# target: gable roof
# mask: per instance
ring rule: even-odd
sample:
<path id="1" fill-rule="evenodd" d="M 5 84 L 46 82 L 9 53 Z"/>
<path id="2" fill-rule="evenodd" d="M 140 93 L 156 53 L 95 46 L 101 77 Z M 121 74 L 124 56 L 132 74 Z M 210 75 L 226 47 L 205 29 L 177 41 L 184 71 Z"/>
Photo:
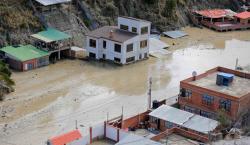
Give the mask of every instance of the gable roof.
<path id="1" fill-rule="evenodd" d="M 215 9 L 211 10 L 207 10 L 195 11 L 196 13 L 201 15 L 205 17 L 212 18 L 219 18 L 226 17 L 228 12 L 226 10 L 222 9 Z"/>
<path id="2" fill-rule="evenodd" d="M 219 124 L 220 123 L 216 121 L 211 119 L 194 114 L 183 110 L 181 110 L 167 105 L 163 105 L 161 106 L 150 113 L 149 116 L 155 117 L 181 126 L 196 131 L 207 134 L 211 131 L 213 131 Z"/>
<path id="3" fill-rule="evenodd" d="M 235 17 L 237 17 L 241 19 L 246 19 L 250 18 L 250 12 L 246 11 L 244 12 L 242 12 L 235 15 Z"/>
<path id="4" fill-rule="evenodd" d="M 72 0 L 36 0 L 37 2 L 45 6 L 53 5 L 58 4 L 70 2 Z"/>
<path id="5" fill-rule="evenodd" d="M 23 61 L 25 61 L 33 59 L 42 57 L 50 55 L 49 54 L 49 53 L 39 49 L 31 45 L 22 45 L 18 47 L 8 46 L 1 49 L 0 50 L 14 57 L 18 60 Z"/>
<path id="6" fill-rule="evenodd" d="M 53 145 L 64 145 L 72 142 L 81 138 L 82 137 L 79 131 L 80 130 L 75 130 L 70 132 L 57 136 L 58 137 L 54 137 L 50 139 L 49 138 L 49 142 Z"/>
<path id="7" fill-rule="evenodd" d="M 39 33 L 31 35 L 33 37 L 39 40 L 43 41 L 47 43 L 56 41 L 63 40 L 71 38 L 71 36 L 65 33 L 58 30 L 52 28 L 48 28 L 47 30 L 39 32 Z"/>
<path id="8" fill-rule="evenodd" d="M 114 26 L 105 26 L 95 30 L 88 33 L 87 32 L 87 36 L 98 38 L 102 38 L 122 43 L 132 38 L 137 36 L 138 34 L 130 32 L 124 30 L 120 30 L 118 27 Z M 110 37 L 110 32 L 113 31 L 113 37 Z"/>

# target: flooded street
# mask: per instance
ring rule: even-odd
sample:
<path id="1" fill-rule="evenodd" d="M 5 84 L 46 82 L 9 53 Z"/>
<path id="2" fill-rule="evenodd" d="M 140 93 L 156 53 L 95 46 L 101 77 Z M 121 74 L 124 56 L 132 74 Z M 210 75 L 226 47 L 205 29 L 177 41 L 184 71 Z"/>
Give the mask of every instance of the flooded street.
<path id="1" fill-rule="evenodd" d="M 111 118 L 120 115 L 122 106 L 124 107 L 124 115 L 127 117 L 136 114 L 145 110 L 147 105 L 147 86 L 149 77 L 153 77 L 153 86 L 152 90 L 153 99 L 165 99 L 177 95 L 179 91 L 179 81 L 191 76 L 193 71 L 200 73 L 217 66 L 222 66 L 234 69 L 236 59 L 239 58 L 239 65 L 250 71 L 250 31 L 243 31 L 220 33 L 205 29 L 189 28 L 184 29 L 190 36 L 175 40 L 164 38 L 161 39 L 171 45 L 169 49 L 172 53 L 161 58 L 150 57 L 150 59 L 122 67 L 100 62 L 86 62 L 79 60 L 65 60 L 49 66 L 26 72 L 17 72 L 13 73 L 13 79 L 16 81 L 15 92 L 8 95 L 4 101 L 0 103 L 0 109 L 1 113 L 0 122 L 0 145 L 43 145 L 48 138 L 73 129 L 75 128 L 75 120 L 77 120 L 79 128 L 84 132 L 89 126 L 101 123 L 107 118 Z"/>

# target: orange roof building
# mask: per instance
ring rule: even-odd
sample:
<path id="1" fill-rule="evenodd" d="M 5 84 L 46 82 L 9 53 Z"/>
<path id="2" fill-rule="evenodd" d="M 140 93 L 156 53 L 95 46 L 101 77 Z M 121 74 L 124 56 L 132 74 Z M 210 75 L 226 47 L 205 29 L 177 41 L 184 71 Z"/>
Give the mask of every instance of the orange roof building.
<path id="1" fill-rule="evenodd" d="M 82 136 L 78 130 L 74 130 L 74 131 L 69 132 L 62 135 L 57 136 L 52 138 L 48 140 L 47 144 L 50 145 L 66 145 L 80 139 Z"/>
<path id="2" fill-rule="evenodd" d="M 212 10 L 206 10 L 196 11 L 196 13 L 204 17 L 211 18 L 222 18 L 227 16 L 227 11 L 223 9 L 216 9 Z"/>
<path id="3" fill-rule="evenodd" d="M 250 22 L 250 12 L 246 11 L 244 12 L 242 12 L 235 15 L 235 17 L 238 19 L 236 20 L 242 24 L 247 25 L 248 24 L 249 26 Z"/>

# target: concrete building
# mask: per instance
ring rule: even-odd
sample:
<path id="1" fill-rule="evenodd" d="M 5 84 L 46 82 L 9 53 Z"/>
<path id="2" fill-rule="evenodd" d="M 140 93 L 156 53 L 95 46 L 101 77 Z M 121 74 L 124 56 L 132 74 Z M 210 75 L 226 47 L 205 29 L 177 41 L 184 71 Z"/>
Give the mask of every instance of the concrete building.
<path id="1" fill-rule="evenodd" d="M 1 52 L 4 56 L 6 61 L 10 66 L 12 68 L 21 71 L 25 71 L 48 65 L 49 63 L 49 53 L 39 49 L 31 45 L 22 45 L 18 46 L 8 46 L 1 49 L 0 50 Z"/>
<path id="2" fill-rule="evenodd" d="M 129 17 L 118 17 L 118 26 L 105 26 L 88 33 L 86 43 L 86 48 L 89 57 L 99 60 L 101 59 L 106 60 L 112 61 L 119 64 L 126 64 L 138 61 L 138 60 L 147 59 L 149 55 L 149 38 L 151 26 L 151 23 L 147 21 L 133 18 Z"/>
<path id="3" fill-rule="evenodd" d="M 69 54 L 72 42 L 71 36 L 65 33 L 53 28 L 48 28 L 45 30 L 32 35 L 30 36 L 32 37 L 34 41 L 34 45 L 38 48 L 42 50 L 47 51 L 50 55 L 50 59 L 52 60 L 56 59 L 60 60 L 61 58 L 61 56 L 66 56 Z"/>
<path id="4" fill-rule="evenodd" d="M 204 116 L 210 118 L 217 118 L 218 111 L 222 110 L 234 121 L 238 119 L 242 115 L 250 108 L 249 104 L 250 102 L 250 74 L 229 69 L 221 67 L 217 67 L 210 70 L 205 73 L 195 76 L 189 78 L 180 82 L 180 92 L 178 100 L 179 106 L 180 104 L 181 109 Z"/>

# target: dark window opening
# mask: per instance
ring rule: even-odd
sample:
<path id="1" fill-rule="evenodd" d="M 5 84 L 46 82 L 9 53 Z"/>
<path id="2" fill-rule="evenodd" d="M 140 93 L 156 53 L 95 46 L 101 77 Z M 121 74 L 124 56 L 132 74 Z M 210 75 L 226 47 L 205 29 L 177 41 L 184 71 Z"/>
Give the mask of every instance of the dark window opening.
<path id="1" fill-rule="evenodd" d="M 132 32 L 137 33 L 137 28 L 133 27 L 132 28 Z"/>
<path id="2" fill-rule="evenodd" d="M 91 53 L 90 51 L 89 56 L 91 58 L 96 58 L 96 54 L 95 53 Z"/>
<path id="3" fill-rule="evenodd" d="M 114 60 L 115 62 L 120 63 L 121 62 L 120 58 L 116 58 L 115 56 Z"/>
<path id="4" fill-rule="evenodd" d="M 147 34 L 148 32 L 148 27 L 145 27 L 141 28 L 141 34 Z"/>
<path id="5" fill-rule="evenodd" d="M 115 50 L 113 51 L 121 53 L 121 45 L 117 44 L 115 44 Z"/>
<path id="6" fill-rule="evenodd" d="M 121 23 L 120 28 L 120 29 L 125 30 L 127 31 L 129 27 L 126 25 L 122 25 Z"/>
<path id="7" fill-rule="evenodd" d="M 180 91 L 180 96 L 183 97 L 190 98 L 192 95 L 192 91 L 187 89 L 181 88 Z"/>
<path id="8" fill-rule="evenodd" d="M 219 102 L 219 108 L 224 110 L 230 112 L 231 108 L 231 101 L 229 100 L 221 99 Z"/>
<path id="9" fill-rule="evenodd" d="M 103 48 L 106 49 L 106 41 L 103 41 Z"/>
<path id="10" fill-rule="evenodd" d="M 135 57 L 130 57 L 126 59 L 126 61 L 127 63 L 135 61 Z"/>
<path id="11" fill-rule="evenodd" d="M 127 52 L 129 52 L 133 51 L 133 44 L 128 44 L 127 47 Z"/>
<path id="12" fill-rule="evenodd" d="M 103 55 L 103 59 L 106 59 L 106 55 L 104 53 Z"/>
<path id="13" fill-rule="evenodd" d="M 211 106 L 212 105 L 214 101 L 214 97 L 212 96 L 210 96 L 206 94 L 202 96 L 202 103 L 206 105 Z"/>
<path id="14" fill-rule="evenodd" d="M 90 39 L 89 42 L 89 46 L 95 48 L 96 48 L 96 40 Z"/>
<path id="15" fill-rule="evenodd" d="M 146 48 L 148 44 L 147 40 L 144 40 L 140 42 L 140 48 Z"/>

